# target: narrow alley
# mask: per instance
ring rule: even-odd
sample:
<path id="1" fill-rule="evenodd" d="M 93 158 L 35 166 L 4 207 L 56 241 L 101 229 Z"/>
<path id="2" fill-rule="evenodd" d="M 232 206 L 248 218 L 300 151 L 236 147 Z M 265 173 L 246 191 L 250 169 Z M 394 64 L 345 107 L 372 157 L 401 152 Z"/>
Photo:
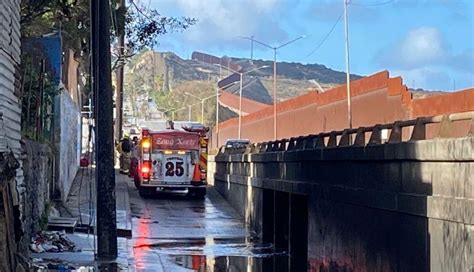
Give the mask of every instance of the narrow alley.
<path id="1" fill-rule="evenodd" d="M 288 258 L 285 252 L 276 253 L 270 244 L 261 244 L 251 229 L 243 223 L 240 217 L 236 212 L 214 189 L 210 189 L 207 197 L 203 200 L 191 199 L 182 194 L 177 193 L 169 194 L 158 193 L 151 198 L 144 199 L 139 196 L 136 189 L 129 185 L 131 209 L 132 213 L 134 266 L 137 271 L 188 271 L 192 269 L 198 271 L 269 271 L 262 266 L 271 265 L 273 258 Z"/>

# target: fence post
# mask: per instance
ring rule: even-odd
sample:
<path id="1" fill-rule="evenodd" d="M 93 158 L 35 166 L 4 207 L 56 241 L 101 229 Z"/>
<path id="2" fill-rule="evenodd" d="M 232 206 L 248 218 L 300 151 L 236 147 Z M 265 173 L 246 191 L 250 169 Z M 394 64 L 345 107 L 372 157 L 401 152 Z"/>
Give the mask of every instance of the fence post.
<path id="1" fill-rule="evenodd" d="M 368 143 L 369 145 L 376 144 L 381 144 L 381 129 L 379 123 L 372 128 L 371 138 L 370 136 L 369 143 Z"/>
<path id="2" fill-rule="evenodd" d="M 425 140 L 426 138 L 426 125 L 422 118 L 417 118 L 416 121 L 416 123 L 413 129 L 412 135 L 410 141 Z"/>

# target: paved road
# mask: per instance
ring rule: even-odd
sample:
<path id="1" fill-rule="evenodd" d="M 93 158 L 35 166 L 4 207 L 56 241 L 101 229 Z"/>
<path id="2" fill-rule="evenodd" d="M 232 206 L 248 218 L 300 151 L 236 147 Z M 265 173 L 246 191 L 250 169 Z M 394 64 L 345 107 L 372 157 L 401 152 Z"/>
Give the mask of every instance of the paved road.
<path id="1" fill-rule="evenodd" d="M 153 198 L 143 199 L 139 196 L 137 190 L 130 184 L 130 200 L 132 213 L 134 266 L 137 271 L 272 271 L 274 263 L 267 263 L 275 258 L 286 258 L 283 254 L 274 254 L 271 245 L 260 244 L 254 233 L 244 225 L 240 217 L 215 190 L 210 189 L 205 200 L 192 200 L 181 194 L 159 194 Z M 272 269 L 264 269 L 269 265 Z"/>

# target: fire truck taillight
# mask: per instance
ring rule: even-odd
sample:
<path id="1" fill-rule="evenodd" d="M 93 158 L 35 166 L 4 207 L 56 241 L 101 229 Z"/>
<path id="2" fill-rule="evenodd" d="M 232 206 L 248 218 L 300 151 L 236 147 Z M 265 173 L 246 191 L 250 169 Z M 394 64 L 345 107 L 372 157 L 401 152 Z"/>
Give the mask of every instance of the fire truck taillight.
<path id="1" fill-rule="evenodd" d="M 144 178 L 148 178 L 150 177 L 151 169 L 151 163 L 150 161 L 146 161 L 144 162 L 143 163 L 143 164 L 141 168 L 142 177 Z"/>

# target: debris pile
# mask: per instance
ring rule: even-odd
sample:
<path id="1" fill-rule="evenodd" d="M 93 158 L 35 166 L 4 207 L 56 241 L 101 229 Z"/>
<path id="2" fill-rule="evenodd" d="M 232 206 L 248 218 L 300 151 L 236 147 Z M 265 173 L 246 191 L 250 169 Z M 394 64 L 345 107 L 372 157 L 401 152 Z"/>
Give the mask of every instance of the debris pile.
<path id="1" fill-rule="evenodd" d="M 66 262 L 64 262 L 58 259 L 47 259 L 36 258 L 32 259 L 33 262 L 32 267 L 34 271 L 39 272 L 57 271 L 74 272 L 92 272 L 97 271 L 91 266 L 79 266 L 79 267 Z"/>
<path id="2" fill-rule="evenodd" d="M 33 252 L 37 253 L 50 252 L 76 252 L 80 251 L 72 241 L 67 237 L 65 232 L 40 232 L 35 235 L 32 239 L 32 243 L 30 244 L 30 248 Z"/>

